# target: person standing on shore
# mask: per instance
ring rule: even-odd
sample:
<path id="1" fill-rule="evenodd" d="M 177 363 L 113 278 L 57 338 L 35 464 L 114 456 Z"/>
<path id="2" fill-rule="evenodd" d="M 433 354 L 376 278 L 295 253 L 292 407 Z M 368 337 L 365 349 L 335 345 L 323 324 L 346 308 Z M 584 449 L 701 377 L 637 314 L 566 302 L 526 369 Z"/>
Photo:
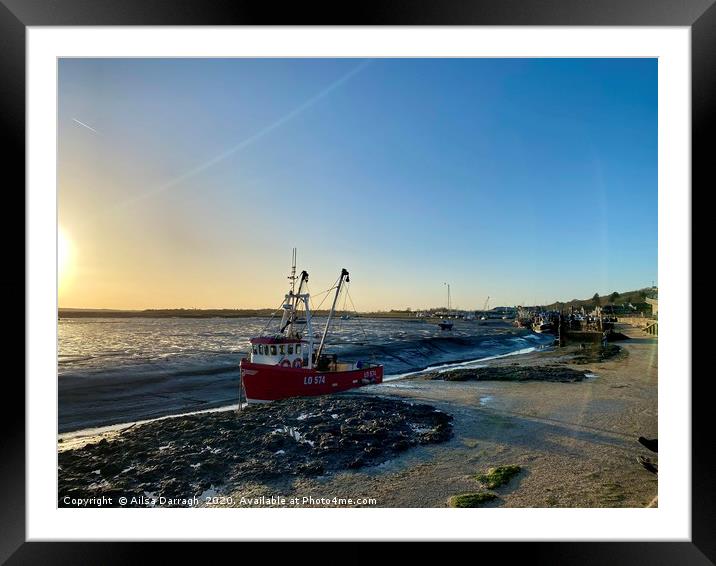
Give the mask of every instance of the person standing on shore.
<path id="1" fill-rule="evenodd" d="M 658 464 L 653 462 L 648 458 L 641 455 L 637 457 L 637 461 L 647 470 L 654 474 L 658 474 Z M 638 442 L 654 453 L 658 453 L 658 439 L 648 439 L 642 436 L 638 438 Z"/>

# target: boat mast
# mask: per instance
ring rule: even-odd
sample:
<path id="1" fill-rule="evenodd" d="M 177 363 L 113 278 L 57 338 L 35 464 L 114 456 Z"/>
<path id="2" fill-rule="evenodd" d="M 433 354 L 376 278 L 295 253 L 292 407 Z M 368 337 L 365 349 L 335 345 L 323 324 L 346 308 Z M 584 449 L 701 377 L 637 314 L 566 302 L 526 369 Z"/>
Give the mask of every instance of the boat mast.
<path id="1" fill-rule="evenodd" d="M 308 293 L 302 293 L 304 285 L 308 280 L 308 273 L 304 270 L 301 274 L 301 280 L 299 286 L 299 292 L 296 300 L 301 300 L 304 302 L 304 306 L 306 323 L 306 331 L 308 335 L 308 347 L 307 366 L 310 370 L 312 368 L 312 364 L 313 342 L 312 315 L 310 307 L 310 297 Z"/>
<path id="2" fill-rule="evenodd" d="M 301 272 L 298 293 L 294 293 L 292 292 L 286 295 L 287 304 L 291 307 L 288 315 L 281 327 L 282 334 L 287 329 L 287 336 L 292 337 L 296 337 L 293 326 L 297 319 L 298 315 L 299 301 L 304 301 L 306 313 L 307 323 L 310 319 L 310 309 L 307 300 L 308 295 L 303 293 L 304 283 L 308 282 L 308 274 L 305 270 Z"/>
<path id="3" fill-rule="evenodd" d="M 334 314 L 337 301 L 344 281 L 349 282 L 349 274 L 347 270 L 343 268 L 339 279 L 332 305 L 324 330 L 323 335 L 316 354 L 316 362 L 318 363 L 319 359 L 324 347 L 331 320 Z"/>
<path id="4" fill-rule="evenodd" d="M 288 278 L 291 282 L 291 291 L 290 291 L 293 296 L 295 288 L 296 272 L 296 268 L 297 248 L 293 248 L 292 255 L 292 267 L 290 276 Z"/>
<path id="5" fill-rule="evenodd" d="M 448 283 L 444 282 L 444 286 L 445 284 L 447 287 L 448 298 L 447 313 L 448 318 L 450 315 L 451 304 L 450 301 L 450 286 Z"/>
<path id="6" fill-rule="evenodd" d="M 297 249 L 293 247 L 292 254 L 292 266 L 290 274 L 287 278 L 290 280 L 290 287 L 289 291 L 285 296 L 285 301 L 282 306 L 283 312 L 280 327 L 280 333 L 283 333 L 291 323 L 295 315 L 297 300 L 295 295 L 296 265 Z"/>

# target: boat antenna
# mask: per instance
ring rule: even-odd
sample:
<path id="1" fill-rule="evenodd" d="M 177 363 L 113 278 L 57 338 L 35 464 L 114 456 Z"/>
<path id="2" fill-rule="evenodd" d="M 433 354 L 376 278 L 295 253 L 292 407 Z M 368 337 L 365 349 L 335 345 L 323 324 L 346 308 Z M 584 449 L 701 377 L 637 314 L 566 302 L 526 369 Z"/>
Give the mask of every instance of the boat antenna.
<path id="1" fill-rule="evenodd" d="M 291 283 L 291 293 L 293 296 L 295 289 L 295 283 L 297 278 L 296 275 L 296 266 L 297 252 L 297 248 L 294 247 L 292 250 L 292 267 L 290 275 L 288 277 Z"/>

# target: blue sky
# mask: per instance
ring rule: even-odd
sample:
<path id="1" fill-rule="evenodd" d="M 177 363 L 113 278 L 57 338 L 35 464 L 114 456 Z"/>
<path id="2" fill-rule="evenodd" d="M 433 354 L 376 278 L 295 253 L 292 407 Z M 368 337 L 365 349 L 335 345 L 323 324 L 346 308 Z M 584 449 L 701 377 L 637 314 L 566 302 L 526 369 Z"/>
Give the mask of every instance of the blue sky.
<path id="1" fill-rule="evenodd" d="M 450 282 L 455 306 L 478 308 L 489 294 L 492 304 L 540 303 L 645 287 L 657 280 L 657 60 L 645 59 L 61 59 L 59 69 L 59 221 L 72 250 L 72 271 L 60 293 L 60 306 L 110 308 L 275 306 L 280 300 L 293 247 L 299 247 L 299 267 L 308 269 L 315 292 L 330 286 L 343 266 L 352 272 L 352 294 L 359 309 L 420 308 L 445 304 L 444 282 Z"/>

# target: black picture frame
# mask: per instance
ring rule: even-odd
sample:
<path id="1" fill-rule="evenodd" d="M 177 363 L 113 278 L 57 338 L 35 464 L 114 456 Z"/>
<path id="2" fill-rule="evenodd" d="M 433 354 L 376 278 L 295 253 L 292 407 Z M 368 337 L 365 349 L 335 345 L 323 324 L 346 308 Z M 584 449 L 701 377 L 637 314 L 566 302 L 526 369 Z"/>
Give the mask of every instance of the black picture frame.
<path id="1" fill-rule="evenodd" d="M 692 85 L 692 184 L 705 190 L 711 162 L 708 139 L 715 130 L 711 109 L 716 93 L 716 0 L 462 0 L 364 1 L 355 5 L 300 3 L 277 6 L 270 3 L 218 0 L 0 0 L 0 130 L 7 144 L 0 156 L 7 181 L 5 196 L 18 199 L 14 211 L 25 210 L 24 199 L 14 187 L 25 184 L 25 43 L 27 26 L 200 25 L 438 25 L 683 26 L 691 27 Z M 484 543 L 480 558 L 495 553 L 504 561 L 528 558 L 531 563 L 628 564 L 707 564 L 716 562 L 716 511 L 713 476 L 713 441 L 711 437 L 708 379 L 692 380 L 692 494 L 692 542 L 598 542 Z M 115 564 L 128 562 L 158 550 L 149 543 L 75 543 L 25 542 L 25 384 L 14 378 L 3 382 L 3 395 L 12 401 L 17 411 L 2 410 L 0 471 L 0 560 L 8 564 L 65 563 Z M 205 546 L 183 544 L 179 549 L 184 560 L 205 560 L 209 557 Z M 24 275 L 2 283 L 6 296 L 16 296 L 25 282 Z M 5 243 L 17 240 L 17 228 L 4 221 Z M 304 551 L 289 544 L 279 550 L 283 557 L 295 556 Z M 24 263 L 24 253 L 14 246 L 17 261 Z M 162 544 L 162 559 L 166 560 L 171 549 Z M 346 556 L 356 556 L 352 551 L 335 550 Z M 278 550 L 271 549 L 273 560 Z M 685 381 L 691 376 L 678 376 Z"/>

